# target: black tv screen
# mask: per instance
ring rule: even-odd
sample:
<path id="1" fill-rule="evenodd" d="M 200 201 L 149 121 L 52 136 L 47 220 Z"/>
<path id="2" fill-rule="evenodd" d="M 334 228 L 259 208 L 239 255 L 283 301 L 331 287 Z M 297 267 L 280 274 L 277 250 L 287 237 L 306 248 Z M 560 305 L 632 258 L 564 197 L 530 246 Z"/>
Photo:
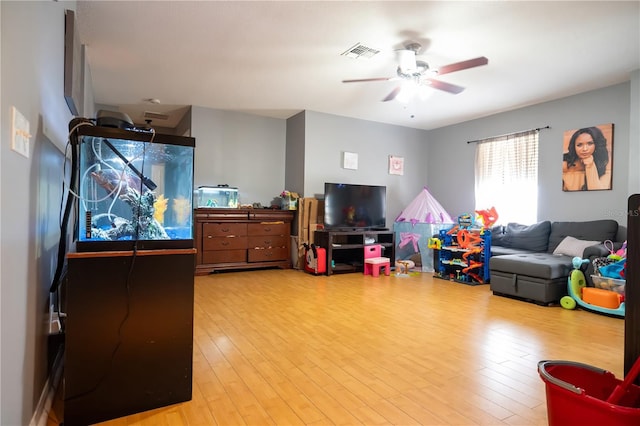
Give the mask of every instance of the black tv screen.
<path id="1" fill-rule="evenodd" d="M 384 229 L 386 225 L 386 187 L 382 186 L 330 183 L 325 183 L 324 198 L 324 221 L 325 229 L 370 229 L 377 228 Z"/>

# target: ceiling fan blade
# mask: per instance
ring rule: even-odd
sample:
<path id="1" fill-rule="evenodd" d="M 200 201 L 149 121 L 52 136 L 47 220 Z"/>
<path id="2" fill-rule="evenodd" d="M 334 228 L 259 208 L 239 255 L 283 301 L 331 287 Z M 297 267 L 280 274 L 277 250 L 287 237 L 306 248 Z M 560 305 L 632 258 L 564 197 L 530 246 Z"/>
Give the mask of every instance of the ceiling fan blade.
<path id="1" fill-rule="evenodd" d="M 397 78 L 395 77 L 383 77 L 379 78 L 375 78 L 359 79 L 342 80 L 343 83 L 364 82 L 381 81 L 387 81 Z"/>
<path id="2" fill-rule="evenodd" d="M 460 86 L 429 78 L 425 79 L 425 81 L 428 85 L 436 89 L 442 90 L 453 94 L 457 94 L 465 90 L 465 88 Z"/>
<path id="3" fill-rule="evenodd" d="M 383 102 L 385 102 L 393 100 L 397 96 L 401 89 L 401 86 L 398 86 L 392 90 L 383 100 Z"/>
<path id="4" fill-rule="evenodd" d="M 463 61 L 447 65 L 440 67 L 437 71 L 439 75 L 445 74 L 462 70 L 479 66 L 488 64 L 488 58 L 484 57 L 480 57 L 472 59 Z"/>

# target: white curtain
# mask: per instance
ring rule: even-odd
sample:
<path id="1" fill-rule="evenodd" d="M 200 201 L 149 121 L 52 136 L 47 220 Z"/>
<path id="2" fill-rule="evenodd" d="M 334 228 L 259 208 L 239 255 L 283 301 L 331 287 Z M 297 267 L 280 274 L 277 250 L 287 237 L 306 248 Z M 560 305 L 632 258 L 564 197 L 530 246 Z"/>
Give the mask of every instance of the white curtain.
<path id="1" fill-rule="evenodd" d="M 538 130 L 534 130 L 477 141 L 475 164 L 475 202 L 476 210 L 483 210 L 495 207 L 499 217 L 497 224 L 506 224 L 510 222 L 515 222 L 523 224 L 531 224 L 537 222 L 538 168 Z"/>

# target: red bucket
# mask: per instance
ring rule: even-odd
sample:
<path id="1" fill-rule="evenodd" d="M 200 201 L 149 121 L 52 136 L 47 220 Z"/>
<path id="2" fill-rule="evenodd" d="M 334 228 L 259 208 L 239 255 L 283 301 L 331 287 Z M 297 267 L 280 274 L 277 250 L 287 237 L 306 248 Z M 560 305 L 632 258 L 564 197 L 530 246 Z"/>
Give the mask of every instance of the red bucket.
<path id="1" fill-rule="evenodd" d="M 631 426 L 640 426 L 640 387 L 632 383 L 637 376 L 636 372 L 640 367 L 638 360 L 624 381 L 617 379 L 611 372 L 588 365 L 575 362 L 563 361 L 539 361 L 538 366 L 538 371 L 546 386 L 548 422 L 549 426 L 588 425 Z"/>

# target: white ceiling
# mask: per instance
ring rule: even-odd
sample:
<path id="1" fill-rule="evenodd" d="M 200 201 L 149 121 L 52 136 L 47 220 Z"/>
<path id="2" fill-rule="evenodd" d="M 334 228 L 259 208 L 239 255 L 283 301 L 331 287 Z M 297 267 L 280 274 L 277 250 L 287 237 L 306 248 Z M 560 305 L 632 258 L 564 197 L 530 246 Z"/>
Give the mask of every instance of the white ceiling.
<path id="1" fill-rule="evenodd" d="M 303 110 L 308 110 L 423 129 L 436 128 L 627 81 L 631 71 L 640 68 L 640 1 L 612 2 L 434 1 L 311 1 L 77 1 L 76 18 L 82 43 L 87 45 L 87 58 L 92 74 L 95 102 L 119 106 L 140 124 L 142 111 L 169 112 L 188 105 L 244 112 L 285 119 Z M 432 89 L 425 100 L 381 102 L 398 82 L 341 83 L 345 79 L 395 76 L 397 64 L 394 51 L 408 41 L 421 41 L 424 51 L 418 56 L 433 68 L 483 55 L 490 59 L 488 65 L 440 76 L 441 80 L 466 87 L 465 91 L 456 95 Z M 358 42 L 382 51 L 371 59 L 353 59 L 340 55 Z M 171 121 L 156 120 L 152 124 L 172 127 Z M 150 98 L 160 99 L 160 105 L 143 101 Z"/>

